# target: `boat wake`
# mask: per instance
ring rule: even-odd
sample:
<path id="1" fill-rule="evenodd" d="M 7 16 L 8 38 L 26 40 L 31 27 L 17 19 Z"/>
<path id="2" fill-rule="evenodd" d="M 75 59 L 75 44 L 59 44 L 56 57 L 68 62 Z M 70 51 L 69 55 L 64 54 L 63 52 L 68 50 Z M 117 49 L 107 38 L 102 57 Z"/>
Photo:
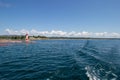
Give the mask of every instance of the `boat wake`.
<path id="1" fill-rule="evenodd" d="M 98 64 L 94 66 L 95 67 L 89 66 L 85 67 L 86 73 L 86 74 L 89 78 L 89 80 L 117 80 L 118 78 L 118 76 L 110 70 L 106 71 L 102 66 L 103 65 Z"/>
<path id="2" fill-rule="evenodd" d="M 112 63 L 108 63 L 113 61 L 110 60 L 112 59 L 105 59 L 108 57 L 104 57 L 102 56 L 104 55 L 106 56 L 105 54 L 102 54 L 99 49 L 100 48 L 98 48 L 88 41 L 86 43 L 81 50 L 80 49 L 78 54 L 79 54 L 81 58 L 83 55 L 85 60 L 83 61 L 87 61 L 88 64 L 86 65 L 90 65 L 85 67 L 87 77 L 89 77 L 89 80 L 118 80 L 119 77 L 117 73 L 115 73 L 117 68 L 115 68 L 115 67 Z M 112 51 L 109 51 L 109 54 L 107 56 L 109 56 L 110 56 L 110 52 L 111 54 L 111 55 L 117 51 L 119 51 L 115 49 L 117 48 L 114 49 L 115 51 L 113 51 L 113 48 L 112 46 Z M 114 61 L 113 59 L 115 58 L 116 60 L 116 55 L 112 60 Z"/>

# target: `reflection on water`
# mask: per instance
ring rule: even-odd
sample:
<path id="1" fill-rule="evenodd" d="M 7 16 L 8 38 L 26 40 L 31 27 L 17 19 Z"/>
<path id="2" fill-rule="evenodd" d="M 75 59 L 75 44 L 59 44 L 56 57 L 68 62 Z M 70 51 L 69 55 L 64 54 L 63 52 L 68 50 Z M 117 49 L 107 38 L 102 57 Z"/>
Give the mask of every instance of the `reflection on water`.
<path id="1" fill-rule="evenodd" d="M 0 47 L 5 46 L 9 45 L 6 43 L 0 43 Z"/>

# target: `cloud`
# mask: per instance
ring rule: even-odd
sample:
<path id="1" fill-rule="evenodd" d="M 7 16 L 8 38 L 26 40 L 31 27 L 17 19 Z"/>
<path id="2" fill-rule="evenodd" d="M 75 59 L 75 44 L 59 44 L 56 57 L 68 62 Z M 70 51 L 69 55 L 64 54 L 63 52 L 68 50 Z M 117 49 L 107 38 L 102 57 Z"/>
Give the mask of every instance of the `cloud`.
<path id="1" fill-rule="evenodd" d="M 19 33 L 20 32 L 9 29 L 4 30 L 9 34 L 12 35 L 19 35 Z"/>
<path id="2" fill-rule="evenodd" d="M 68 33 L 63 31 L 57 30 L 58 31 L 52 30 L 50 33 L 49 31 L 50 35 L 58 36 L 56 35 L 61 36 L 66 36 L 67 34 Z"/>
<path id="3" fill-rule="evenodd" d="M 66 35 L 68 36 L 81 37 L 88 37 L 92 36 L 92 33 L 90 32 L 85 31 L 79 32 L 71 31 L 73 32 L 70 32 Z"/>
<path id="4" fill-rule="evenodd" d="M 9 3 L 1 2 L 0 0 L 0 7 L 5 7 L 6 8 L 11 7 L 11 4 Z"/>
<path id="5" fill-rule="evenodd" d="M 29 31 L 24 29 L 23 29 L 19 31 L 10 29 L 6 29 L 5 31 L 9 34 L 12 35 L 26 35 L 24 34 L 29 33 Z"/>
<path id="6" fill-rule="evenodd" d="M 114 33 L 102 32 L 98 32 L 96 33 L 84 31 L 80 32 L 70 31 L 72 32 L 67 32 L 59 30 L 44 31 L 39 31 L 34 29 L 30 30 L 23 29 L 21 30 L 17 30 L 7 29 L 5 30 L 8 34 L 13 35 L 25 35 L 27 33 L 30 35 L 37 35 L 48 36 L 63 37 L 99 37 L 103 38 L 104 37 L 105 38 L 106 37 L 119 38 L 120 36 L 120 34 L 118 33 L 112 32 Z"/>
<path id="7" fill-rule="evenodd" d="M 21 30 L 17 32 L 20 34 L 24 34 L 28 33 L 29 35 L 29 31 L 24 29 Z"/>
<path id="8" fill-rule="evenodd" d="M 99 33 L 95 33 L 94 32 L 95 36 L 100 36 L 104 37 L 108 35 L 108 33 L 106 32 L 101 32 Z"/>
<path id="9" fill-rule="evenodd" d="M 118 33 L 114 33 L 116 32 L 110 34 L 111 37 L 115 37 L 119 38 L 120 36 L 120 34 Z"/>
<path id="10" fill-rule="evenodd" d="M 38 31 L 33 29 L 30 31 L 31 35 L 45 35 L 50 33 L 47 31 Z"/>

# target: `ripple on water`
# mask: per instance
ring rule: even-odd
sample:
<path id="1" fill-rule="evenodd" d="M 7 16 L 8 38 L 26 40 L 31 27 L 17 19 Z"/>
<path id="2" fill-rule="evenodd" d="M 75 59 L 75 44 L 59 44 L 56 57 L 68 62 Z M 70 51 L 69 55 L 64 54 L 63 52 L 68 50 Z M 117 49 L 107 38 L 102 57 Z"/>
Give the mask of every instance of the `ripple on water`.
<path id="1" fill-rule="evenodd" d="M 11 44 L 6 46 L 0 47 L 0 80 L 119 80 L 120 76 L 120 62 L 120 49 L 119 43 L 120 41 L 108 40 L 43 40 L 39 41 L 36 41 L 36 43 L 32 43 L 28 44 L 24 43 L 15 44 Z"/>

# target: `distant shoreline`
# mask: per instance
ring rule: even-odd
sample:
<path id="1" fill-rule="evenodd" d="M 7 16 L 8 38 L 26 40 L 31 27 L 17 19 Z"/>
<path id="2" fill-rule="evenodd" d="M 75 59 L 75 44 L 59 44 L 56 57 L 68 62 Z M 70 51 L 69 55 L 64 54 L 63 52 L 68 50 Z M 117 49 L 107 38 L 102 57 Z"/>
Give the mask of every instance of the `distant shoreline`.
<path id="1" fill-rule="evenodd" d="M 29 36 L 29 40 L 31 41 L 38 40 L 120 40 L 120 38 L 99 38 L 85 37 L 53 37 L 39 36 Z M 15 35 L 10 36 L 6 35 L 7 36 L 0 36 L 0 43 L 10 43 L 8 42 L 13 43 L 20 43 L 25 41 L 25 39 L 24 35 L 19 36 Z"/>
<path id="2" fill-rule="evenodd" d="M 73 40 L 71 39 L 76 40 L 120 40 L 120 38 L 98 38 L 86 37 L 48 37 L 49 40 L 54 39 L 58 40 L 56 39 L 60 40 L 64 39 L 62 40 L 69 39 Z"/>

